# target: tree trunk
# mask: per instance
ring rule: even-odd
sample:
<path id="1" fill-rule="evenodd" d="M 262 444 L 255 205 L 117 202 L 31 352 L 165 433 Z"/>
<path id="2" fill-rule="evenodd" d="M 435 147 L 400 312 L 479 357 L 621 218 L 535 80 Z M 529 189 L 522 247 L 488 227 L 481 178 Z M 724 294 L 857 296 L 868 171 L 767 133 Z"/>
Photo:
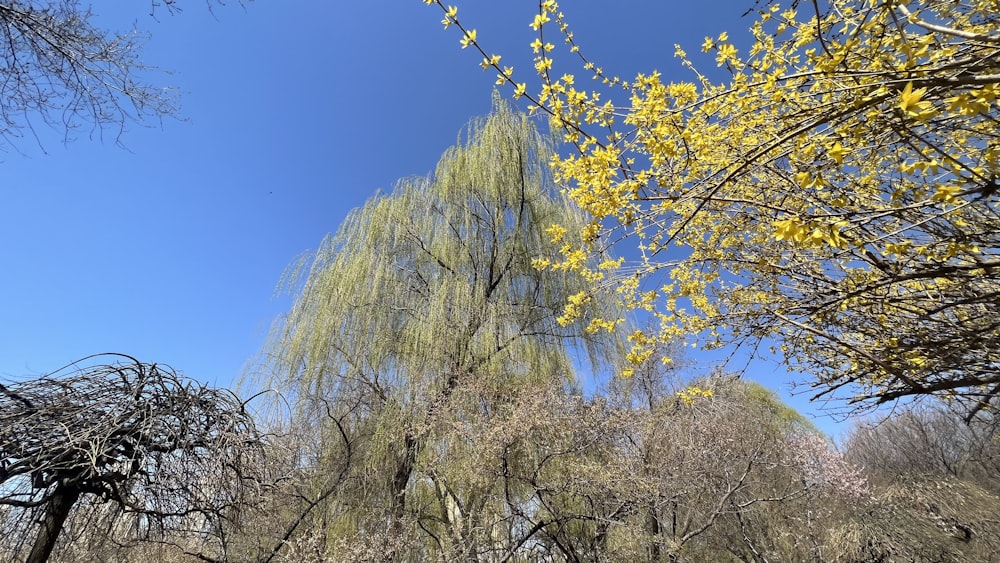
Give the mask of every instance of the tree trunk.
<path id="1" fill-rule="evenodd" d="M 650 537 L 648 553 L 651 561 L 661 561 L 661 555 L 660 543 L 661 535 L 661 530 L 658 512 L 654 502 L 650 501 L 649 505 L 646 512 L 646 520 L 645 524 L 646 530 Z"/>
<path id="2" fill-rule="evenodd" d="M 67 517 L 80 495 L 80 490 L 74 486 L 59 485 L 51 499 L 47 503 L 46 510 L 32 549 L 25 563 L 46 563 L 54 547 L 59 534 Z"/>
<path id="3" fill-rule="evenodd" d="M 404 457 L 401 461 L 394 476 L 392 483 L 393 512 L 397 522 L 405 515 L 406 502 L 405 497 L 406 489 L 410 476 L 415 466 L 418 453 L 418 439 L 407 429 L 404 438 Z"/>

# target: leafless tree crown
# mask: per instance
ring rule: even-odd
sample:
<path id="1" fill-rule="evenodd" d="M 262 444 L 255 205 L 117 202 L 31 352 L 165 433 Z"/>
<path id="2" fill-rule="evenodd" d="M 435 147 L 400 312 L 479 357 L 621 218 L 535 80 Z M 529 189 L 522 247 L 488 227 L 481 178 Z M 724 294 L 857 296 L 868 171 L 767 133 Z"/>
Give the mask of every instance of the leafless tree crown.
<path id="1" fill-rule="evenodd" d="M 232 518 L 254 491 L 261 457 L 261 441 L 253 419 L 237 396 L 227 390 L 214 389 L 186 378 L 164 365 L 142 363 L 130 357 L 114 355 L 112 363 L 93 365 L 108 356 L 93 357 L 38 379 L 0 385 L 0 532 L 16 544 L 15 553 L 26 548 L 26 540 L 40 537 L 34 523 L 44 527 L 63 506 L 68 522 L 108 522 L 108 534 L 120 544 L 146 540 L 160 541 L 169 531 L 175 538 L 179 529 L 205 534 L 219 521 Z M 54 528 L 57 536 L 62 524 Z"/>

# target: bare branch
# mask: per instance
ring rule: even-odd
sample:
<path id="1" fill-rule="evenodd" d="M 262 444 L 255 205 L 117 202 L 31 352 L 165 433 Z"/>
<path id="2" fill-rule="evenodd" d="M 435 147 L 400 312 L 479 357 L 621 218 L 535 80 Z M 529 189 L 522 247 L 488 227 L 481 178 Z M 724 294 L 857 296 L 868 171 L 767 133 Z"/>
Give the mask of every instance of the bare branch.
<path id="1" fill-rule="evenodd" d="M 164 365 L 143 363 L 124 355 L 103 355 L 87 358 L 41 378 L 8 384 L 0 389 L 0 504 L 18 508 L 21 522 L 43 522 L 34 553 L 40 558 L 53 548 L 63 520 L 117 519 L 112 533 L 121 544 L 151 539 L 165 541 L 170 531 L 193 529 L 201 542 L 217 523 L 234 519 L 260 486 L 261 437 L 240 399 L 228 390 L 214 389 L 184 377 Z M 7 533 L 17 551 L 23 548 L 35 527 L 0 518 L 0 529 Z M 115 363 L 93 364 L 111 358 Z"/>

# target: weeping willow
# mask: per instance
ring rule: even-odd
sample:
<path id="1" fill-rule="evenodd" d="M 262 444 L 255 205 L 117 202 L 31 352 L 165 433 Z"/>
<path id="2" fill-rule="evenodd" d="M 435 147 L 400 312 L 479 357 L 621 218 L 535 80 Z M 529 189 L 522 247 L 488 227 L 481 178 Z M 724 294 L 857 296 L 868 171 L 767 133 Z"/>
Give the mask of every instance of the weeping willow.
<path id="1" fill-rule="evenodd" d="M 447 549 L 470 549 L 475 542 L 460 530 L 487 529 L 488 507 L 490 480 L 461 477 L 469 453 L 448 433 L 476 418 L 496 416 L 512 398 L 555 386 L 572 390 L 575 372 L 600 369 L 615 348 L 613 334 L 588 334 L 576 324 L 565 328 L 557 322 L 570 296 L 587 290 L 592 308 L 610 302 L 583 285 L 579 277 L 533 267 L 533 260 L 559 254 L 547 232 L 555 223 L 579 233 L 586 220 L 554 190 L 548 172 L 553 145 L 531 122 L 496 99 L 492 114 L 472 122 L 458 144 L 444 153 L 431 177 L 401 180 L 391 193 L 378 194 L 348 216 L 340 229 L 288 274 L 296 294 L 293 307 L 274 332 L 266 352 L 273 384 L 295 398 L 298 418 L 329 419 L 326 456 L 331 465 L 349 459 L 349 467 L 323 519 L 333 539 L 379 541 L 379 534 L 392 534 L 394 542 L 411 533 L 429 551 L 444 557 Z M 502 533 L 494 529 L 480 542 L 502 543 Z"/>

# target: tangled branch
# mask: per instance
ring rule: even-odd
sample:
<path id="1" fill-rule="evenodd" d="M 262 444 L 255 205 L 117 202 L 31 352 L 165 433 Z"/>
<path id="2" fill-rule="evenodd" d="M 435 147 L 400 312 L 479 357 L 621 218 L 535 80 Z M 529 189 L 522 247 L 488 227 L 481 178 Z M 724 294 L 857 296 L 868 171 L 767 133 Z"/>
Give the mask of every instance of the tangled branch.
<path id="1" fill-rule="evenodd" d="M 62 526 L 58 519 L 74 518 L 82 522 L 109 522 L 109 537 L 121 544 L 136 541 L 162 541 L 182 530 L 204 537 L 220 521 L 233 519 L 256 491 L 262 454 L 261 437 L 243 403 L 228 390 L 213 389 L 183 377 L 167 366 L 142 363 L 128 356 L 114 355 L 115 363 L 93 365 L 93 361 L 107 356 L 95 356 L 38 379 L 0 385 L 0 504 L 15 509 L 0 513 L 0 532 L 13 540 L 15 553 L 24 549 L 25 541 L 34 533 L 37 551 L 44 535 L 51 544 Z M 41 530 L 33 530 L 34 522 L 41 522 Z"/>

